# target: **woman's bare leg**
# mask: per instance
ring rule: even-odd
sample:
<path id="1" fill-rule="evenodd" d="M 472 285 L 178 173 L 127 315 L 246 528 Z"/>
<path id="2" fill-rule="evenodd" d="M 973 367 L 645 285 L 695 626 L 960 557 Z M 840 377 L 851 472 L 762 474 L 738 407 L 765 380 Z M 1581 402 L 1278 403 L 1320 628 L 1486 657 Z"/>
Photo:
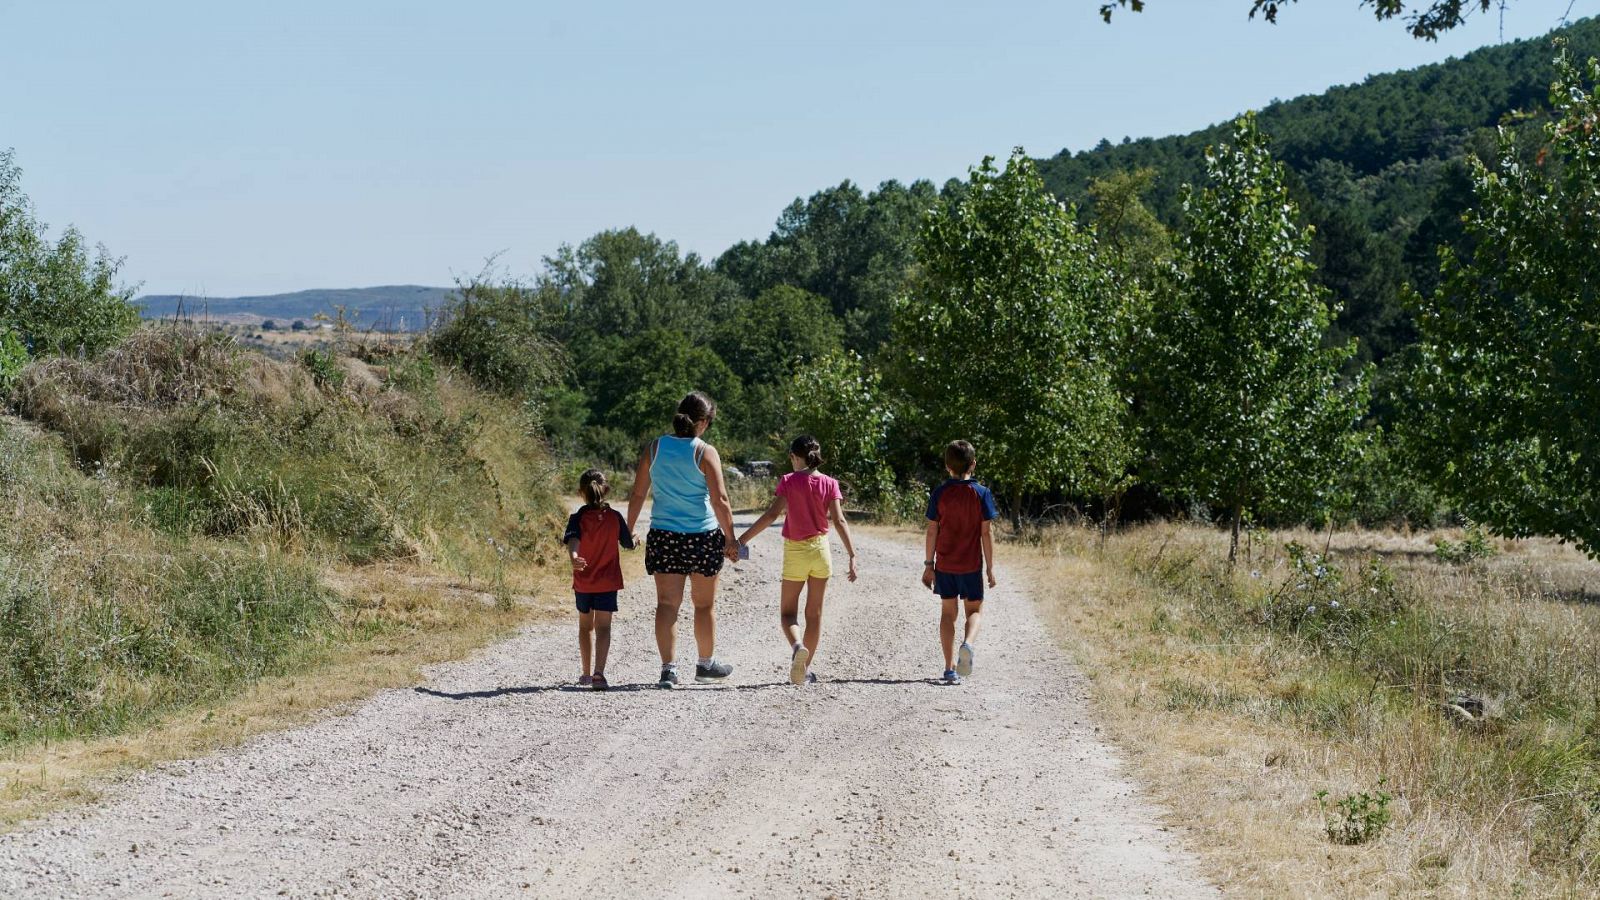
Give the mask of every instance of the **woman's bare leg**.
<path id="1" fill-rule="evenodd" d="M 654 576 L 657 598 L 655 625 L 657 643 L 663 666 L 675 661 L 675 631 L 687 576 L 659 573 Z"/>
<path id="2" fill-rule="evenodd" d="M 788 647 L 792 648 L 801 641 L 798 629 L 799 599 L 801 591 L 806 582 L 785 580 L 781 582 L 780 627 L 786 639 Z"/>
<path id="3" fill-rule="evenodd" d="M 719 576 L 689 575 L 691 596 L 694 609 L 694 627 L 697 646 L 700 657 L 708 659 L 714 657 L 715 637 L 715 625 L 714 606 Z"/>
<path id="4" fill-rule="evenodd" d="M 593 613 L 594 641 L 594 665 L 593 674 L 599 675 L 604 673 L 608 657 L 611 632 L 612 613 L 605 611 L 597 611 Z"/>

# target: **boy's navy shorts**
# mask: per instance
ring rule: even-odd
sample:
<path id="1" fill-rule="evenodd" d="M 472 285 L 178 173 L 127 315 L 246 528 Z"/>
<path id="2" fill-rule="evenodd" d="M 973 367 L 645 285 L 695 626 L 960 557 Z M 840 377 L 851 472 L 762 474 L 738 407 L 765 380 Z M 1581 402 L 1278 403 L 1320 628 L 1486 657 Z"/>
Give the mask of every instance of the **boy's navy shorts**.
<path id="1" fill-rule="evenodd" d="M 973 601 L 982 601 L 984 597 L 984 583 L 982 571 L 963 574 L 953 574 L 935 570 L 933 591 L 942 598 L 957 598 Z"/>
<path id="2" fill-rule="evenodd" d="M 608 592 L 574 592 L 578 613 L 587 614 L 594 611 L 614 613 L 618 611 L 618 591 Z"/>

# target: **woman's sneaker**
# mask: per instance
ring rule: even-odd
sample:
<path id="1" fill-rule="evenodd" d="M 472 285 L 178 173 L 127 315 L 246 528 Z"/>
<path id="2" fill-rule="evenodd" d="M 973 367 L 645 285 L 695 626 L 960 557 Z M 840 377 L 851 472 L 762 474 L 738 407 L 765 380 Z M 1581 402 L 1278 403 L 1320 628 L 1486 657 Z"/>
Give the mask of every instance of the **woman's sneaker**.
<path id="1" fill-rule="evenodd" d="M 705 665 L 697 664 L 695 679 L 696 683 L 717 683 L 727 678 L 733 672 L 733 667 L 729 664 L 718 662 L 713 659 L 712 663 Z"/>
<path id="2" fill-rule="evenodd" d="M 959 685 L 962 681 L 961 676 L 953 669 L 944 671 L 942 678 L 943 682 L 950 685 Z"/>
<path id="3" fill-rule="evenodd" d="M 960 646 L 955 670 L 957 674 L 963 678 L 970 677 L 973 668 L 974 648 L 964 641 Z"/>
<path id="4" fill-rule="evenodd" d="M 667 689 L 672 689 L 677 687 L 680 682 L 676 669 L 673 667 L 663 667 L 658 682 L 658 688 Z"/>
<path id="5" fill-rule="evenodd" d="M 802 645 L 798 645 L 793 649 L 789 678 L 792 684 L 801 684 L 805 682 L 810 659 L 810 651 Z"/>

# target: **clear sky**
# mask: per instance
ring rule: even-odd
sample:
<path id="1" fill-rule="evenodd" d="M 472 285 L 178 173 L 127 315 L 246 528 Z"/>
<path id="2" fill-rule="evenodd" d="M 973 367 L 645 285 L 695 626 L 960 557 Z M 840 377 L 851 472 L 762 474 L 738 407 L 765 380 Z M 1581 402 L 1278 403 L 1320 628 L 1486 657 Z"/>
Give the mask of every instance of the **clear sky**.
<path id="1" fill-rule="evenodd" d="M 1433 44 L 1411 40 L 1400 23 L 1377 24 L 1357 0 L 1306 0 L 1289 8 L 1277 26 L 1247 21 L 1248 0 L 1149 0 L 1147 11 L 1101 24 L 1097 0 L 826 0 L 781 4 L 753 2 L 297 0 L 268 3 L 0 0 L 0 148 L 13 147 L 36 212 L 53 227 L 71 223 L 127 260 L 123 275 L 142 292 L 220 296 L 395 283 L 445 284 L 499 251 L 509 269 L 531 274 L 544 254 L 605 228 L 635 225 L 710 257 L 740 239 L 764 237 L 787 202 L 848 178 L 869 187 L 887 179 L 960 177 L 979 158 L 1021 145 L 1038 157 L 1092 146 L 1100 139 L 1188 132 L 1261 104 L 1456 55 L 1498 40 L 1498 20 L 1491 14 Z M 1570 0 L 1513 0 L 1504 20 L 1506 39 L 1538 35 L 1556 25 Z M 1600 0 L 1577 0 L 1573 16 L 1600 13 Z"/>

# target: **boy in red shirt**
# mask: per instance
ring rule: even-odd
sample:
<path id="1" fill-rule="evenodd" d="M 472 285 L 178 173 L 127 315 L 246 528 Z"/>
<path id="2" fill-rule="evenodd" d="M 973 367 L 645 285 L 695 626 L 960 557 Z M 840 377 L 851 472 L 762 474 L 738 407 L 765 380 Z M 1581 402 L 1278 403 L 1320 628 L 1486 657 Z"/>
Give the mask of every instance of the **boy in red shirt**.
<path id="1" fill-rule="evenodd" d="M 947 684 L 958 684 L 973 671 L 974 643 L 980 626 L 985 576 L 989 587 L 996 587 L 990 522 L 998 515 L 993 494 L 973 479 L 977 458 L 972 444 L 958 439 L 947 446 L 942 459 L 951 478 L 933 490 L 928 507 L 923 584 L 942 598 L 940 634 L 945 666 L 942 678 Z M 963 601 L 967 620 L 958 658 L 954 638 L 959 601 Z"/>
<path id="2" fill-rule="evenodd" d="M 582 669 L 579 685 L 603 691 L 609 686 L 604 672 L 609 650 L 612 613 L 616 613 L 618 593 L 623 586 L 618 546 L 631 550 L 636 546 L 622 516 L 604 501 L 609 489 L 604 472 L 590 468 L 580 476 L 579 492 L 586 504 L 569 517 L 563 539 L 568 549 L 573 571 L 573 586 L 579 618 L 579 641 Z"/>

